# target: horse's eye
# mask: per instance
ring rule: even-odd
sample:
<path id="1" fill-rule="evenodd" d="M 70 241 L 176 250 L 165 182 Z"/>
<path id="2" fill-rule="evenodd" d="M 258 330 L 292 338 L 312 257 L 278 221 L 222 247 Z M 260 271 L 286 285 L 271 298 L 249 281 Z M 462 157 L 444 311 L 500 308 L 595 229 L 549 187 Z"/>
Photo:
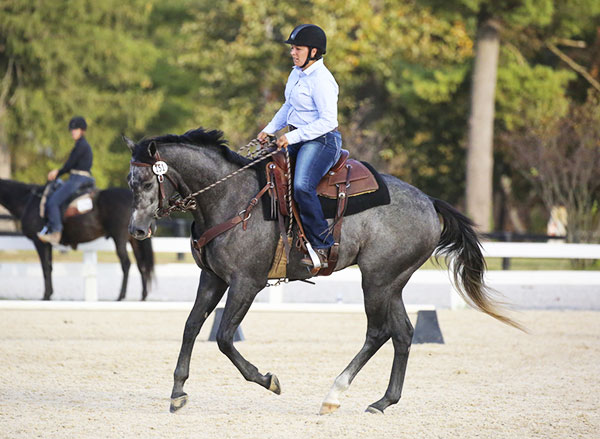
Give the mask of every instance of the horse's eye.
<path id="1" fill-rule="evenodd" d="M 145 183 L 143 187 L 144 187 L 145 190 L 149 190 L 152 189 L 153 185 L 152 183 Z"/>

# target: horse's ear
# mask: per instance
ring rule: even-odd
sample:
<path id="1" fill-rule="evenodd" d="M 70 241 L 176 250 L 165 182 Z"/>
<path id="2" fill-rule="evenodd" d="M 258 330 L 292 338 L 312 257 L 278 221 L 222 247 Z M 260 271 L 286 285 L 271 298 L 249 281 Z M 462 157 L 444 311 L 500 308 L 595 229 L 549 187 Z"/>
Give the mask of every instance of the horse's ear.
<path id="1" fill-rule="evenodd" d="M 123 134 L 122 133 L 122 138 L 132 153 L 134 152 L 135 144 L 134 142 Z"/>
<path id="2" fill-rule="evenodd" d="M 155 141 L 151 141 L 149 145 L 148 146 L 147 150 L 150 157 L 154 157 L 156 155 L 157 151 L 157 146 Z"/>

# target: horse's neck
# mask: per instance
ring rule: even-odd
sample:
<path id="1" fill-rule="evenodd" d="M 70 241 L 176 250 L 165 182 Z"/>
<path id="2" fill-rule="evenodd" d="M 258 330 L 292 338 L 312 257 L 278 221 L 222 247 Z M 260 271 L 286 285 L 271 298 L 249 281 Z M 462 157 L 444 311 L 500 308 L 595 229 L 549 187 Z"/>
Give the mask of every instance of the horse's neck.
<path id="1" fill-rule="evenodd" d="M 192 214 L 198 223 L 208 227 L 225 221 L 244 208 L 255 194 L 258 185 L 254 170 L 244 171 L 225 182 L 221 183 L 198 196 L 198 208 Z M 218 152 L 213 149 L 205 148 L 186 148 L 181 150 L 161 151 L 161 155 L 167 163 L 175 168 L 192 193 L 207 187 L 239 169 L 239 165 L 229 162 Z"/>
<path id="2" fill-rule="evenodd" d="M 20 218 L 27 202 L 33 186 L 27 184 L 11 180 L 0 179 L 0 202 L 15 218 Z"/>

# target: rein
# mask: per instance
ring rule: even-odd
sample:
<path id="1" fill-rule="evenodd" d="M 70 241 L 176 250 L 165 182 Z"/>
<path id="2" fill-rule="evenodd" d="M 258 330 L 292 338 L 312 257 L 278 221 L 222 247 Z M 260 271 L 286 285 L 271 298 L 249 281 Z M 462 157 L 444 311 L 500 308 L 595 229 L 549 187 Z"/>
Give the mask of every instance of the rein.
<path id="1" fill-rule="evenodd" d="M 171 211 L 188 211 L 197 209 L 196 196 L 213 188 L 254 165 L 278 153 L 277 148 L 270 152 L 266 152 L 269 147 L 275 146 L 275 140 L 273 136 L 266 145 L 253 152 L 249 151 L 248 155 L 254 159 L 246 165 L 204 188 L 190 194 L 184 198 L 176 199 L 172 198 L 168 200 L 168 206 L 164 207 L 163 203 L 166 197 L 163 184 L 165 175 L 171 182 L 178 192 L 179 186 L 167 173 L 169 167 L 161 158 L 157 150 L 152 158 L 153 163 L 138 162 L 133 160 L 129 163 L 133 166 L 144 167 L 151 167 L 153 172 L 157 177 L 159 188 L 159 206 L 154 215 L 155 219 L 170 215 Z M 227 221 L 210 228 L 203 233 L 198 240 L 193 240 L 193 245 L 198 251 L 216 237 L 242 223 L 244 232 L 247 228 L 247 222 L 250 218 L 252 209 L 257 205 L 262 196 L 275 186 L 272 182 L 268 182 L 250 201 L 246 208 Z M 288 169 L 287 175 L 288 181 L 288 202 L 291 209 L 291 169 L 288 149 L 285 147 L 286 158 Z M 259 142 L 255 139 L 240 150 L 252 148 Z M 288 236 L 292 234 L 292 214 L 289 221 Z"/>
<path id="2" fill-rule="evenodd" d="M 275 146 L 275 140 L 271 139 L 265 146 L 254 153 L 250 153 L 251 156 L 259 156 L 236 171 L 235 171 L 206 187 L 190 194 L 184 198 L 169 198 L 167 207 L 162 207 L 166 196 L 163 184 L 164 182 L 164 176 L 166 176 L 176 189 L 180 186 L 167 174 L 168 168 L 167 163 L 162 160 L 158 151 L 151 157 L 153 163 L 140 162 L 132 160 L 129 164 L 139 167 L 151 167 L 153 172 L 157 177 L 159 188 L 159 207 L 153 216 L 158 219 L 169 215 L 174 211 L 188 211 L 197 209 L 195 197 L 209 190 L 226 181 L 239 173 L 268 158 L 276 154 L 279 151 L 276 149 L 268 153 L 266 151 L 267 147 Z M 256 146 L 258 141 L 254 139 L 239 151 Z"/>

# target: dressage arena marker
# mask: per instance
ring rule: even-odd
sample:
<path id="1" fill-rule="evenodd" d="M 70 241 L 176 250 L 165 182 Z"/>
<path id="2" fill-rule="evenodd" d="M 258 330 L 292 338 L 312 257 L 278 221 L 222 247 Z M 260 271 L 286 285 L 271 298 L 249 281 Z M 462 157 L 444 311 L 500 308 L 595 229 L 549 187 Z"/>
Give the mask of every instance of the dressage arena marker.
<path id="1" fill-rule="evenodd" d="M 193 302 L 157 302 L 148 301 L 144 302 L 132 301 L 119 302 L 97 301 L 52 301 L 30 300 L 0 300 L 0 310 L 74 310 L 97 311 L 190 311 L 193 306 Z M 298 312 L 321 313 L 364 313 L 364 304 L 316 303 L 269 303 L 259 302 L 252 305 L 249 312 Z M 405 305 L 407 313 L 417 313 L 417 320 L 413 337 L 413 343 L 443 343 L 443 338 L 438 323 L 436 309 L 434 305 L 421 304 Z M 220 307 L 214 311 L 214 318 L 209 341 L 215 341 L 219 323 L 224 309 Z M 234 337 L 234 341 L 241 341 L 245 339 L 240 325 Z"/>
<path id="2" fill-rule="evenodd" d="M 438 321 L 436 310 L 418 310 L 417 319 L 413 336 L 412 343 L 416 344 L 433 343 L 444 344 L 444 341 Z"/>
<path id="3" fill-rule="evenodd" d="M 222 318 L 224 308 L 220 307 L 214 310 L 214 315 L 213 326 L 212 326 L 210 335 L 209 336 L 208 341 L 216 341 L 217 339 L 218 328 L 219 328 Z M 233 338 L 233 342 L 240 341 L 244 341 L 245 339 L 242 330 L 241 325 L 237 327 L 237 328 Z"/>

